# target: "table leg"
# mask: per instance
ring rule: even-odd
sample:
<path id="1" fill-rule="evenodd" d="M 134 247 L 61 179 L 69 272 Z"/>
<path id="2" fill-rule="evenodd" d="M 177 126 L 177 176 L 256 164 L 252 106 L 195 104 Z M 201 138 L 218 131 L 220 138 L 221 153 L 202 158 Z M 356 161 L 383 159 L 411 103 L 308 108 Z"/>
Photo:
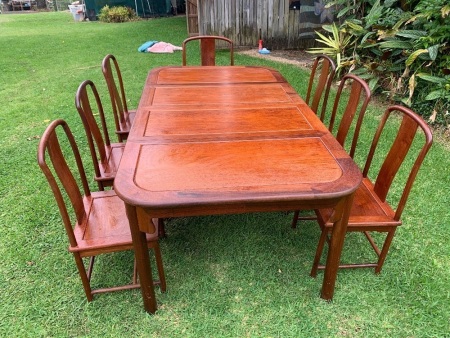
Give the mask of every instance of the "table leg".
<path id="1" fill-rule="evenodd" d="M 347 229 L 348 221 L 352 204 L 354 194 L 351 194 L 340 201 L 336 207 L 335 215 L 339 218 L 334 223 L 329 248 L 321 293 L 321 298 L 328 300 L 332 300 L 340 261 L 341 254 Z"/>
<path id="2" fill-rule="evenodd" d="M 141 286 L 141 291 L 145 310 L 149 313 L 155 313 L 157 308 L 150 263 L 147 242 L 145 233 L 140 231 L 138 223 L 138 219 L 136 209 L 134 206 L 125 203 L 126 211 L 129 221 L 135 256 L 139 278 Z"/>

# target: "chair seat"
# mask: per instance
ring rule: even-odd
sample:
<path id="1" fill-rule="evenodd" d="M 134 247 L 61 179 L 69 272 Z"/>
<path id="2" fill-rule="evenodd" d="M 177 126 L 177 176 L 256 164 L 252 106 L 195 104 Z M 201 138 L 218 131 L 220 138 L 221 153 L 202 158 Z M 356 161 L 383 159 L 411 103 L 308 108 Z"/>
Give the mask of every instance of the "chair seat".
<path id="1" fill-rule="evenodd" d="M 84 197 L 84 203 L 87 217 L 82 224 L 76 224 L 74 228 L 74 232 L 78 246 L 69 246 L 69 252 L 80 252 L 81 256 L 88 256 L 95 255 L 100 248 L 102 253 L 113 252 L 127 250 L 133 248 L 128 219 L 122 216 L 126 214 L 124 202 L 117 196 L 113 190 L 93 192 L 90 197 Z M 151 234 L 146 234 L 148 242 L 157 240 L 158 234 L 158 222 L 152 222 L 155 228 L 155 232 Z"/>
<path id="2" fill-rule="evenodd" d="M 349 218 L 347 231 L 361 231 L 360 226 L 363 226 L 365 230 L 370 231 L 367 227 L 373 228 L 373 231 L 377 231 L 376 227 L 397 226 L 401 225 L 401 221 L 394 220 L 394 211 L 387 202 L 382 202 L 378 197 L 374 191 L 372 182 L 368 178 L 364 178 L 360 186 L 355 193 L 355 194 Z M 320 224 L 324 224 L 327 228 L 333 228 L 333 223 L 329 221 L 333 213 L 333 209 L 322 209 L 316 211 Z"/>
<path id="3" fill-rule="evenodd" d="M 96 176 L 94 180 L 104 182 L 106 187 L 106 185 L 112 186 L 115 176 L 117 172 L 124 149 L 125 145 L 124 143 L 112 143 L 107 154 L 107 159 L 106 163 L 99 163 L 100 176 Z M 111 183 L 107 185 L 106 183 Z"/>

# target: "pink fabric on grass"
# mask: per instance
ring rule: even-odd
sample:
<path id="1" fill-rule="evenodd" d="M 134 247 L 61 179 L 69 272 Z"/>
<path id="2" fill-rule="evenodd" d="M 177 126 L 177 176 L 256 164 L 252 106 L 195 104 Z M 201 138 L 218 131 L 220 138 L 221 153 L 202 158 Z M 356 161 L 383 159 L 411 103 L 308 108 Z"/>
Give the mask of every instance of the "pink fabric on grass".
<path id="1" fill-rule="evenodd" d="M 148 52 L 155 53 L 172 53 L 177 50 L 182 50 L 182 47 L 175 46 L 169 43 L 163 42 L 157 42 L 149 48 L 147 50 Z"/>

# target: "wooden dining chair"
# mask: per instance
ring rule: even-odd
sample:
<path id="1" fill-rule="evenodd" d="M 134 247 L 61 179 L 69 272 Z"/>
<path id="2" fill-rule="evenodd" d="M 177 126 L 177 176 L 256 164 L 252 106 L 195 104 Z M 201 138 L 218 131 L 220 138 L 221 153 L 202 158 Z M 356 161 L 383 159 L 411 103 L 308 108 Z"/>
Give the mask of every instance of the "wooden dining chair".
<path id="1" fill-rule="evenodd" d="M 187 52 L 186 45 L 190 42 L 200 40 L 201 66 L 215 66 L 216 48 L 216 42 L 221 42 L 228 46 L 230 54 L 230 65 L 233 66 L 234 64 L 234 58 L 233 41 L 225 37 L 219 36 L 196 36 L 185 39 L 182 44 L 182 65 L 185 66 L 187 65 L 186 56 Z"/>
<path id="2" fill-rule="evenodd" d="M 76 93 L 75 100 L 75 105 L 81 118 L 86 134 L 95 172 L 94 178 L 98 185 L 100 190 L 104 190 L 106 187 L 113 186 L 114 179 L 123 153 L 125 143 L 111 143 L 102 104 L 97 90 L 93 82 L 87 79 L 81 83 Z M 92 100 L 96 101 L 93 109 L 91 102 Z"/>
<path id="3" fill-rule="evenodd" d="M 362 79 L 357 76 L 351 74 L 347 74 L 341 79 L 335 99 L 330 119 L 329 129 L 332 133 L 337 113 L 343 99 L 344 89 L 349 88 L 348 99 L 337 130 L 336 136 L 336 140 L 344 147 L 349 132 L 356 116 L 358 117 L 353 129 L 353 136 L 349 154 L 353 158 L 355 153 L 361 127 L 366 110 L 371 98 L 371 92 L 367 83 Z M 298 220 L 316 220 L 315 214 L 301 215 L 299 210 L 295 210 L 291 225 L 292 228 L 296 228 Z"/>
<path id="4" fill-rule="evenodd" d="M 409 109 L 401 106 L 391 106 L 385 111 L 373 140 L 363 172 L 363 181 L 355 193 L 348 223 L 347 232 L 362 232 L 367 238 L 377 256 L 377 261 L 369 263 L 341 264 L 340 268 L 374 267 L 376 273 L 380 273 L 396 230 L 402 223 L 400 219 L 419 169 L 432 143 L 432 133 L 428 125 L 417 115 Z M 329 240 L 329 235 L 333 229 L 333 209 L 327 209 L 316 210 L 318 222 L 322 231 L 316 252 L 310 276 L 316 276 L 317 270 L 326 268 L 319 263 L 325 242 Z M 399 201 L 393 207 L 387 200 L 393 182 L 400 168 L 402 172 L 407 173 L 407 178 L 402 190 Z M 389 131 L 383 132 L 388 120 L 398 121 L 400 118 L 400 123 L 396 135 Z M 380 250 L 370 232 L 387 233 Z M 369 172 L 373 164 L 378 173 L 373 184 L 369 177 Z M 375 153 L 382 158 L 381 167 L 373 163 Z M 412 164 L 408 167 L 404 163 L 405 159 L 410 160 Z"/>
<path id="5" fill-rule="evenodd" d="M 103 190 L 107 187 L 112 187 L 123 152 L 126 143 L 111 143 L 101 100 L 97 90 L 93 82 L 89 80 L 85 80 L 80 85 L 77 91 L 75 99 L 75 104 L 83 123 L 87 138 L 95 173 L 94 178 L 98 185 L 99 190 Z M 159 218 L 159 237 L 161 238 L 166 236 L 164 220 Z M 91 103 L 93 98 L 95 101 L 94 111 Z M 95 117 L 98 116 L 99 122 Z"/>
<path id="6" fill-rule="evenodd" d="M 102 71 L 106 81 L 112 106 L 113 113 L 116 129 L 116 133 L 120 142 L 121 142 L 127 139 L 130 129 L 133 123 L 136 112 L 135 110 L 128 110 L 125 92 L 122 78 L 119 66 L 116 57 L 108 53 L 102 61 Z"/>
<path id="7" fill-rule="evenodd" d="M 335 73 L 336 68 L 335 64 L 331 58 L 325 55 L 318 55 L 313 64 L 309 81 L 305 103 L 306 102 L 315 114 L 319 116 L 322 122 L 324 121 L 327 105 L 329 93 Z M 320 116 L 319 113 L 319 105 L 320 107 Z"/>
<path id="8" fill-rule="evenodd" d="M 93 192 L 90 191 L 80 154 L 77 145 L 68 125 L 64 120 L 54 120 L 46 129 L 40 141 L 38 149 L 38 164 L 46 177 L 56 200 L 69 241 L 69 251 L 73 254 L 88 301 L 92 300 L 94 294 L 136 288 L 140 288 L 135 267 L 133 274 L 133 280 L 131 284 L 119 286 L 93 289 L 91 285 L 91 280 L 95 257 L 101 254 L 111 253 L 128 250 L 133 250 L 133 246 L 128 219 L 126 215 L 124 202 L 117 196 L 113 190 Z M 162 292 L 166 291 L 166 283 L 160 249 L 158 242 L 158 222 L 142 217 L 141 221 L 148 221 L 147 228 L 155 230 L 150 234 L 146 234 L 147 244 L 154 252 L 159 279 L 155 284 L 159 284 Z M 90 258 L 87 270 L 83 258 Z M 71 169 L 68 163 L 76 163 L 76 170 Z M 67 161 L 68 156 L 73 161 Z M 75 177 L 81 182 L 81 187 Z M 72 219 L 70 215 L 74 215 Z"/>
<path id="9" fill-rule="evenodd" d="M 338 142 L 344 147 L 348 135 L 355 117 L 358 116 L 353 132 L 353 136 L 349 154 L 353 158 L 355 153 L 360 131 L 366 110 L 371 98 L 371 92 L 369 86 L 364 80 L 357 76 L 352 74 L 347 74 L 341 79 L 335 99 L 330 119 L 329 129 L 333 134 L 333 129 L 339 108 L 344 99 L 343 95 L 344 89 L 349 88 L 348 96 L 348 100 L 345 105 L 345 109 L 340 120 L 337 131 L 335 136 Z"/>

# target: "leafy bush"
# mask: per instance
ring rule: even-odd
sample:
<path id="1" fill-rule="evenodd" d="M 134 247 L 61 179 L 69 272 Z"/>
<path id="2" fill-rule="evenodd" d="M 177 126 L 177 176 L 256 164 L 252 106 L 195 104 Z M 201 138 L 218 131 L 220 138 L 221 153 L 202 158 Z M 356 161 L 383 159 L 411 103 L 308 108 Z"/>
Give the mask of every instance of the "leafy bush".
<path id="1" fill-rule="evenodd" d="M 352 72 L 366 80 L 372 90 L 383 93 L 392 101 L 400 101 L 409 106 L 415 106 L 417 101 L 426 101 L 428 109 L 424 110 L 424 105 L 420 104 L 423 115 L 430 116 L 432 121 L 447 123 L 450 105 L 450 6 L 447 0 L 416 0 L 413 12 L 404 10 L 397 0 L 354 2 L 352 7 L 347 0 L 336 0 L 329 4 L 336 6 L 341 22 L 322 27 L 330 35 L 318 32 L 318 40 L 324 46 L 309 50 L 314 53 L 324 53 L 335 58 L 339 73 Z"/>
<path id="2" fill-rule="evenodd" d="M 122 6 L 118 6 L 110 7 L 106 4 L 100 11 L 98 18 L 100 21 L 110 23 L 118 23 L 122 22 L 135 21 L 139 19 L 134 10 L 128 7 Z"/>

